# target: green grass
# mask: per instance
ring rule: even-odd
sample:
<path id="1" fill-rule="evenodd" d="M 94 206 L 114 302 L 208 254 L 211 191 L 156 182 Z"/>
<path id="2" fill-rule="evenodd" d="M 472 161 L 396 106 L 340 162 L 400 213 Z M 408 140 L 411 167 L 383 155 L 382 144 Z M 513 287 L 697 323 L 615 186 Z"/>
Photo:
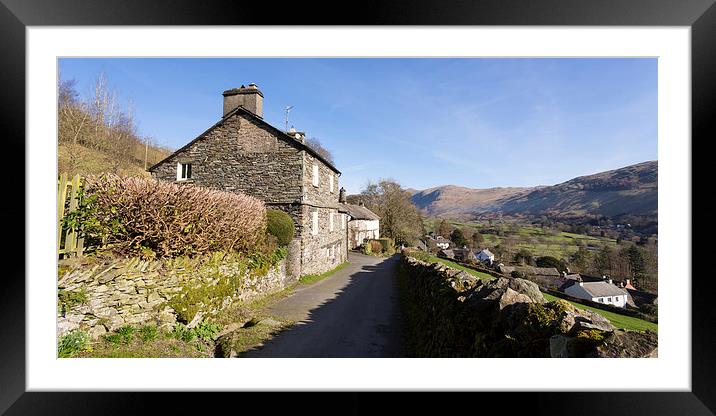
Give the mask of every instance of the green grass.
<path id="1" fill-rule="evenodd" d="M 448 266 L 454 268 L 464 271 L 470 274 L 483 280 L 491 280 L 495 278 L 492 275 L 469 268 L 456 263 L 449 260 L 433 256 L 429 256 L 430 262 L 434 263 L 438 262 Z"/>
<path id="2" fill-rule="evenodd" d="M 328 277 L 347 266 L 350 262 L 344 262 L 337 267 L 322 274 L 314 274 L 301 276 L 299 279 L 299 283 L 305 285 L 309 285 L 324 279 Z"/>
<path id="3" fill-rule="evenodd" d="M 609 320 L 615 327 L 628 330 L 643 331 L 648 329 L 658 333 L 658 324 L 646 321 L 641 319 L 619 314 L 612 312 L 570 301 L 563 299 L 578 308 L 587 310 L 598 313 Z M 542 293 L 547 301 L 553 301 L 561 298 L 557 297 L 546 293 Z"/>
<path id="4" fill-rule="evenodd" d="M 452 226 L 471 229 L 479 231 L 485 229 L 493 229 L 501 231 L 503 235 L 489 234 L 482 234 L 485 246 L 492 248 L 499 244 L 503 244 L 507 238 L 511 238 L 514 244 L 512 251 L 516 252 L 521 249 L 527 249 L 535 256 L 551 256 L 558 259 L 567 258 L 572 254 L 577 251 L 579 244 L 590 245 L 597 247 L 604 245 L 615 246 L 617 240 L 610 238 L 593 236 L 559 231 L 552 229 L 544 229 L 533 225 L 516 222 L 489 225 L 485 222 L 472 222 L 448 221 Z M 425 221 L 426 227 L 431 230 L 439 224 L 439 220 L 430 219 Z"/>

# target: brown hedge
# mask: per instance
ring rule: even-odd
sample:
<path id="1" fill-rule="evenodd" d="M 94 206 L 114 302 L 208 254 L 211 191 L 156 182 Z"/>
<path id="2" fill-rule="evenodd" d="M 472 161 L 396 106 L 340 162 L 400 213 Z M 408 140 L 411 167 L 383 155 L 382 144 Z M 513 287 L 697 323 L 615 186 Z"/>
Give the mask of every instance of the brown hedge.
<path id="1" fill-rule="evenodd" d="M 107 175 L 86 177 L 84 185 L 85 215 L 84 227 L 88 235 L 102 239 L 104 243 L 118 251 L 126 253 L 142 253 L 150 249 L 158 256 L 166 257 L 203 254 L 216 251 L 254 253 L 266 249 L 266 206 L 258 199 L 242 194 L 214 190 L 190 184 L 180 184 L 135 177 L 124 177 Z"/>

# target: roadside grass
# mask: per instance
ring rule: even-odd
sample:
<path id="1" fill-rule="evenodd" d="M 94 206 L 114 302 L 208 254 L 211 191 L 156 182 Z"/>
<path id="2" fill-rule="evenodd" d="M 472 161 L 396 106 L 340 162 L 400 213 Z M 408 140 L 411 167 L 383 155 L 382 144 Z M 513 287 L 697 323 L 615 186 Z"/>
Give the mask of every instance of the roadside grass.
<path id="1" fill-rule="evenodd" d="M 456 263 L 449 260 L 440 258 L 435 256 L 429 256 L 430 262 L 434 263 L 438 262 L 448 266 L 454 268 L 464 271 L 470 274 L 483 280 L 491 280 L 495 277 L 487 273 L 476 271 L 478 270 L 471 269 Z"/>
<path id="2" fill-rule="evenodd" d="M 304 285 L 309 285 L 315 283 L 328 277 L 347 266 L 350 263 L 346 261 L 337 266 L 337 267 L 322 274 L 316 274 L 301 276 L 299 279 L 299 284 Z"/>
<path id="3" fill-rule="evenodd" d="M 615 327 L 628 330 L 640 331 L 644 331 L 648 329 L 655 332 L 658 332 L 658 324 L 646 321 L 641 319 L 619 314 L 601 309 L 562 299 L 568 302 L 578 308 L 598 313 L 609 320 Z M 547 301 L 553 301 L 561 298 L 546 293 L 542 293 Z"/>
<path id="4" fill-rule="evenodd" d="M 276 335 L 292 326 L 295 322 L 287 320 L 278 320 L 276 317 L 269 320 L 276 322 L 270 326 L 260 321 L 255 325 L 242 328 L 234 332 L 230 336 L 226 338 L 228 345 L 223 345 L 220 347 L 228 351 L 231 350 L 238 355 L 261 346 Z"/>
<path id="5" fill-rule="evenodd" d="M 93 343 L 91 351 L 87 351 L 77 354 L 76 357 L 101 358 L 176 358 L 180 357 L 199 358 L 211 357 L 211 341 L 197 338 L 190 341 L 178 339 L 174 332 L 160 332 L 155 326 L 147 325 L 137 328 L 126 324 L 112 333 L 106 334 Z"/>

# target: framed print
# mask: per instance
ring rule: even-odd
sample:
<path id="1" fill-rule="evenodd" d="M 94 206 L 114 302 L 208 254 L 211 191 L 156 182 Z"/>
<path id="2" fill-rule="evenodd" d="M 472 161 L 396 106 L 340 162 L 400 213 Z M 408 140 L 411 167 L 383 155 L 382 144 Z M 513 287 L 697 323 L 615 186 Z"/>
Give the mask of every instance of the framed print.
<path id="1" fill-rule="evenodd" d="M 11 272 L 2 291 L 4 345 L 0 383 L 0 410 L 8 413 L 131 413 L 145 411 L 145 392 L 300 392 L 286 401 L 270 400 L 272 412 L 316 403 L 315 391 L 334 391 L 333 400 L 346 411 L 370 411 L 381 398 L 365 392 L 463 391 L 508 404 L 511 412 L 602 414 L 712 414 L 716 406 L 710 281 L 695 274 L 693 232 L 693 180 L 709 175 L 692 168 L 692 146 L 710 136 L 714 108 L 716 11 L 712 1 L 501 2 L 422 4 L 386 2 L 319 20 L 306 5 L 270 6 L 218 2 L 202 5 L 158 1 L 131 8 L 120 2 L 55 2 L 2 0 L 3 118 L 8 155 L 25 182 L 8 177 L 9 197 L 24 201 L 5 204 L 13 225 L 25 219 L 24 239 L 8 227 L 4 245 Z M 447 398 L 415 394 L 388 407 L 459 411 L 476 397 Z M 206 399 L 193 395 L 162 395 L 168 409 L 202 409 Z M 19 245 L 24 244 L 25 263 L 12 262 Z"/>

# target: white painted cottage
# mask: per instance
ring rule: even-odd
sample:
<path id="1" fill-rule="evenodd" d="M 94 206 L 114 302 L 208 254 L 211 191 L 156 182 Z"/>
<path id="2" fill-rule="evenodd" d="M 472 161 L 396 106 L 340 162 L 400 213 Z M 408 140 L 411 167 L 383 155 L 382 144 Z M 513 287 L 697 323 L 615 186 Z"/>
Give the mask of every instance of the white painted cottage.
<path id="1" fill-rule="evenodd" d="M 624 308 L 628 304 L 629 293 L 625 290 L 613 284 L 612 279 L 593 281 L 584 281 L 580 276 L 576 279 L 570 280 L 561 287 L 562 292 L 574 297 Z"/>
<path id="2" fill-rule="evenodd" d="M 495 258 L 494 254 L 489 251 L 489 249 L 485 248 L 480 251 L 476 254 L 477 260 L 483 262 L 490 264 L 492 264 Z"/>
<path id="3" fill-rule="evenodd" d="M 339 211 L 348 215 L 342 217 L 347 221 L 347 224 L 341 224 L 342 227 L 347 227 L 347 236 L 349 249 L 356 249 L 367 239 L 376 239 L 380 237 L 380 229 L 379 222 L 380 218 L 374 213 L 364 206 L 345 203 L 345 191 L 342 187 L 339 194 L 340 207 Z"/>

